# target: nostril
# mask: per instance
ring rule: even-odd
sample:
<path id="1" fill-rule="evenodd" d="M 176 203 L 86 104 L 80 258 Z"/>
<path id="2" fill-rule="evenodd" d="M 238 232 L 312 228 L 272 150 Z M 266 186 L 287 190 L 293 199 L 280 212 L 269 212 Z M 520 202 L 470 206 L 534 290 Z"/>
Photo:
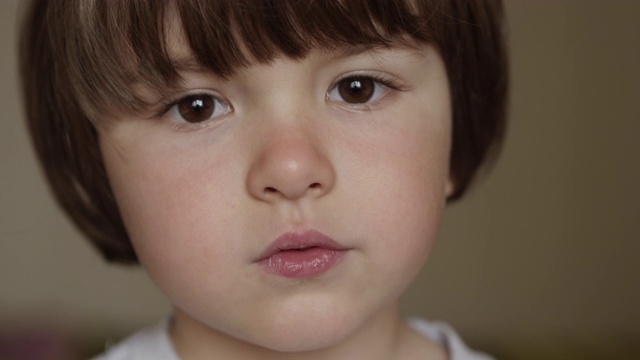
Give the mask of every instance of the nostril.
<path id="1" fill-rule="evenodd" d="M 264 189 L 264 193 L 267 194 L 272 194 L 280 192 L 277 188 L 273 187 L 265 187 Z M 310 189 L 321 189 L 322 187 L 321 183 L 316 182 L 311 184 L 307 187 Z"/>

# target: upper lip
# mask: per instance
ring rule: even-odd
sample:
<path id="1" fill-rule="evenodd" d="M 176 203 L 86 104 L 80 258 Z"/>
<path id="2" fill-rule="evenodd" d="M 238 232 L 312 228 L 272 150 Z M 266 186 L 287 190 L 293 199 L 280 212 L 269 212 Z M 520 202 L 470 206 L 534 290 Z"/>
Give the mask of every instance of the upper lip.
<path id="1" fill-rule="evenodd" d="M 328 236 L 316 230 L 299 230 L 301 231 L 286 232 L 273 241 L 258 258 L 257 261 L 264 260 L 282 251 L 293 250 L 297 250 L 315 247 L 331 250 L 349 250 L 350 248 L 342 245 Z"/>

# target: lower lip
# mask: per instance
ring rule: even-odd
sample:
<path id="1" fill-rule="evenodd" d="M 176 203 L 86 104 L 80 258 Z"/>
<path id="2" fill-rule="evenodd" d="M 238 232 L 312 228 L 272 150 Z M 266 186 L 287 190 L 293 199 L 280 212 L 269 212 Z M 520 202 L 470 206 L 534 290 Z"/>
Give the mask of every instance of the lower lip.
<path id="1" fill-rule="evenodd" d="M 335 250 L 317 247 L 307 248 L 309 249 L 281 251 L 267 258 L 260 261 L 260 264 L 266 272 L 288 278 L 299 279 L 314 277 L 324 274 L 336 266 L 342 261 L 348 250 Z"/>

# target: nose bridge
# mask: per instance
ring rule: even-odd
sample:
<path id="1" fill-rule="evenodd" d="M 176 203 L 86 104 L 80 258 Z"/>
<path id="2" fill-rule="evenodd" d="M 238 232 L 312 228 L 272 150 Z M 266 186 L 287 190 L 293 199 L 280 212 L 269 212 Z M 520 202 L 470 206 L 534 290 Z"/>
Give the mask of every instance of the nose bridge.
<path id="1" fill-rule="evenodd" d="M 270 202 L 299 200 L 304 197 L 318 198 L 328 193 L 334 185 L 335 175 L 327 144 L 325 121 L 322 117 L 323 98 L 319 98 L 315 90 L 313 78 L 304 64 L 280 58 L 272 64 L 253 68 L 250 77 L 253 91 L 249 93 L 253 104 L 250 116 L 252 147 L 252 157 L 247 179 L 248 192 L 256 199 Z"/>
<path id="2" fill-rule="evenodd" d="M 321 141 L 319 132 L 299 113 L 292 111 L 278 111 L 278 118 L 274 119 L 265 114 L 262 123 L 260 134 L 255 134 L 261 138 L 260 144 L 255 153 L 247 179 L 248 192 L 254 197 L 263 201 L 295 200 L 305 197 L 318 198 L 330 191 L 335 180 L 335 175 L 332 162 Z"/>

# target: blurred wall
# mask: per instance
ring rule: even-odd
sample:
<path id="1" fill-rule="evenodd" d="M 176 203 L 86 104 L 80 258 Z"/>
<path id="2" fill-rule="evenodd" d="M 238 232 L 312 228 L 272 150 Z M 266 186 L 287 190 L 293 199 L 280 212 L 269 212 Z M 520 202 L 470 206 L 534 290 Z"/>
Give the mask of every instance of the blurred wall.
<path id="1" fill-rule="evenodd" d="M 491 346 L 497 346 L 496 352 L 514 359 L 568 359 L 570 354 L 581 354 L 580 359 L 640 359 L 640 313 L 636 310 L 640 302 L 640 128 L 640 1 L 532 1 L 507 1 L 512 62 L 512 90 L 510 128 L 503 154 L 496 167 L 463 202 L 450 207 L 440 242 L 430 262 L 406 302 L 408 311 L 441 316 Z"/>
<path id="2" fill-rule="evenodd" d="M 471 344 L 510 359 L 571 359 L 628 359 L 640 357 L 639 337 L 640 255 L 640 99 L 640 2 L 630 0 L 536 1 L 507 1 L 512 63 L 511 125 L 502 157 L 490 173 L 485 175 L 465 200 L 448 208 L 440 243 L 420 278 L 404 300 L 404 312 L 450 321 Z M 17 1 L 0 1 L 0 249 L 0 324 L 43 321 L 80 333 L 126 332 L 156 321 L 169 311 L 169 306 L 140 269 L 106 266 L 53 204 L 35 162 L 22 120 L 17 89 L 15 50 Z"/>

